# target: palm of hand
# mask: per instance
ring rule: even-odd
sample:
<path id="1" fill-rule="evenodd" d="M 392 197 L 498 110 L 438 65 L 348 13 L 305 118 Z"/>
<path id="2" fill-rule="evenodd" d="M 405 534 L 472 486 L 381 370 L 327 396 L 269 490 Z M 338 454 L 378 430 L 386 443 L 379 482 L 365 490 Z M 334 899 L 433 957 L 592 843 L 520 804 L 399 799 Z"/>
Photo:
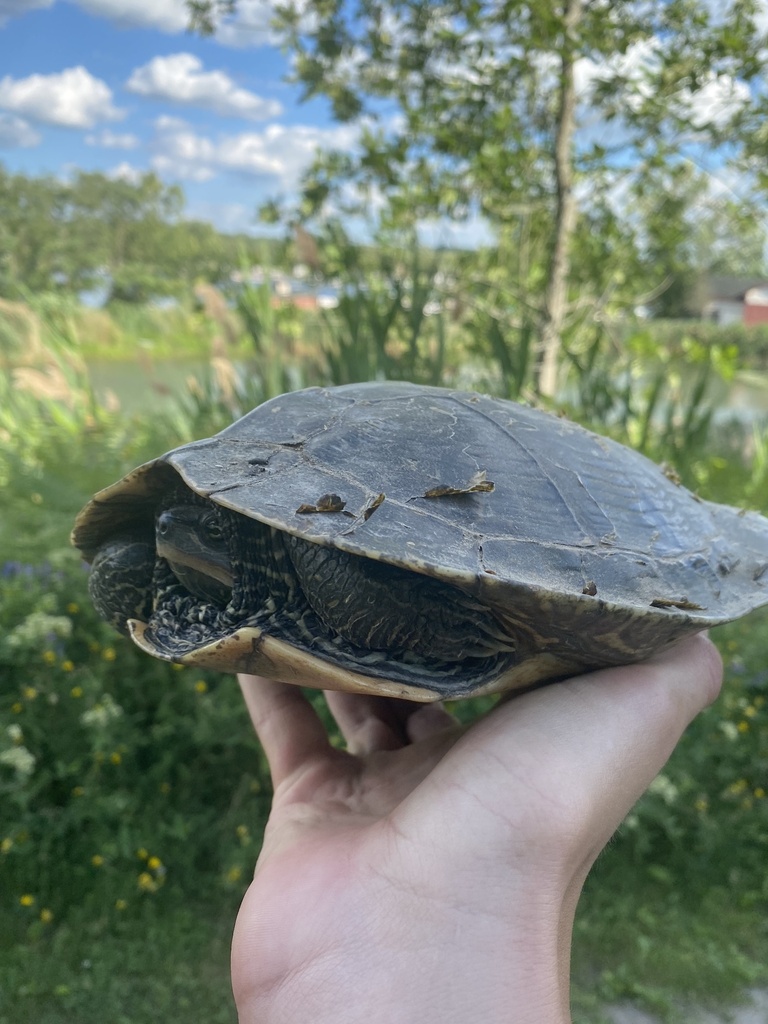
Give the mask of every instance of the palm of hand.
<path id="1" fill-rule="evenodd" d="M 271 763 L 275 788 L 273 804 L 255 877 L 241 908 L 233 945 L 233 984 L 240 1004 L 256 982 L 260 995 L 281 984 L 294 963 L 321 964 L 351 943 L 360 942 L 360 931 L 375 926 L 379 909 L 390 900 L 387 860 L 398 835 L 391 816 L 410 798 L 461 735 L 462 729 L 441 709 L 398 702 L 328 694 L 329 702 L 353 753 L 332 748 L 320 720 L 298 690 L 259 679 L 257 690 L 244 691 Z"/>
<path id="2" fill-rule="evenodd" d="M 330 693 L 329 704 L 352 753 L 334 749 L 313 709 L 295 688 L 247 677 L 241 681 L 251 714 L 270 763 L 275 789 L 273 807 L 253 882 L 243 902 L 233 940 L 233 986 L 243 1022 L 299 1024 L 327 1020 L 336 1024 L 509 1019 L 509 986 L 532 993 L 527 1017 L 519 1002 L 516 1021 L 568 1021 L 568 947 L 576 902 L 590 866 L 627 811 L 663 764 L 688 721 L 717 691 L 720 664 L 707 641 L 699 637 L 644 665 L 605 671 L 532 693 L 503 704 L 466 730 L 440 709 Z M 525 949 L 503 973 L 498 970 L 499 950 Z"/>

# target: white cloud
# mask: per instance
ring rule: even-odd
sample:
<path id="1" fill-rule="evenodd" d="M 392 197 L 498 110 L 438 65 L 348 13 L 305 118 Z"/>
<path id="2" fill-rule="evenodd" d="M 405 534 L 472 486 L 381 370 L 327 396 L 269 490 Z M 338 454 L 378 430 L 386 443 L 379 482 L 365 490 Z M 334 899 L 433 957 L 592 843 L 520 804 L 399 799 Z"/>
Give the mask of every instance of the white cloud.
<path id="1" fill-rule="evenodd" d="M 274 12 L 274 3 L 269 0 L 239 0 L 234 18 L 224 19 L 218 28 L 216 34 L 217 41 L 224 45 L 241 48 L 262 46 L 272 41 L 270 22 Z"/>
<path id="2" fill-rule="evenodd" d="M 153 58 L 148 64 L 134 70 L 127 83 L 127 88 L 132 92 L 153 98 L 168 100 L 181 104 L 209 109 L 223 116 L 236 116 L 256 120 L 263 120 L 278 116 L 282 111 L 282 105 L 274 100 L 266 100 L 247 90 L 238 87 L 224 71 L 203 71 L 202 60 L 188 52 Z"/>
<path id="3" fill-rule="evenodd" d="M 654 72 L 658 70 L 660 59 L 660 42 L 656 37 L 650 37 L 631 44 L 624 53 L 617 54 L 606 61 L 598 63 L 589 58 L 581 58 L 575 63 L 574 73 L 577 95 L 587 101 L 594 85 L 599 82 L 609 82 L 618 78 L 631 84 L 635 91 L 634 97 L 630 92 L 628 99 L 631 107 L 637 107 L 653 93 L 652 79 Z"/>
<path id="4" fill-rule="evenodd" d="M 695 92 L 689 92 L 680 98 L 695 129 L 710 126 L 720 128 L 725 127 L 741 108 L 750 102 L 750 89 L 744 82 L 737 81 L 729 75 L 711 75 L 702 87 Z"/>
<path id="5" fill-rule="evenodd" d="M 124 161 L 106 172 L 107 177 L 116 180 L 124 180 L 136 185 L 141 179 L 145 172 L 137 168 L 125 161 Z"/>
<path id="6" fill-rule="evenodd" d="M 0 0 L 0 26 L 2 26 L 9 18 L 23 14 L 35 9 L 50 7 L 56 0 Z"/>
<path id="7" fill-rule="evenodd" d="M 34 74 L 18 80 L 6 75 L 0 82 L 0 107 L 39 122 L 73 128 L 90 128 L 100 121 L 120 119 L 124 114 L 112 105 L 112 92 L 104 81 L 94 78 L 82 65 L 49 75 Z"/>
<path id="8" fill-rule="evenodd" d="M 14 115 L 0 113 L 0 149 L 25 148 L 37 145 L 41 140 L 40 134 L 36 131 L 24 120 Z"/>
<path id="9" fill-rule="evenodd" d="M 104 17 L 124 27 L 148 27 L 170 34 L 186 32 L 189 24 L 189 14 L 185 0 L 73 0 L 80 8 L 93 15 Z M 233 47 L 256 47 L 271 42 L 270 20 L 274 9 L 273 0 L 239 0 L 235 15 L 223 19 L 217 30 L 216 38 L 219 43 Z M 23 9 L 27 6 L 50 4 L 54 0 L 0 0 L 0 20 L 5 6 Z"/>
<path id="10" fill-rule="evenodd" d="M 325 129 L 309 126 L 292 126 L 272 125 L 263 130 L 222 136 L 216 141 L 198 134 L 186 123 L 175 118 L 163 117 L 156 122 L 157 134 L 154 144 L 155 155 L 152 164 L 156 170 L 170 176 L 200 181 L 209 179 L 222 170 L 253 176 L 276 178 L 282 188 L 288 190 L 296 186 L 299 176 L 312 160 L 318 148 L 351 149 L 357 139 L 357 129 L 345 125 Z"/>
<path id="11" fill-rule="evenodd" d="M 185 31 L 188 25 L 189 18 L 185 0 L 74 0 L 79 7 L 92 15 L 105 17 L 120 25 L 128 27 L 149 27 L 168 33 L 176 33 Z"/>
<path id="12" fill-rule="evenodd" d="M 85 143 L 92 146 L 97 146 L 106 148 L 127 149 L 125 150 L 137 148 L 141 144 L 138 137 L 130 133 L 115 133 L 108 129 L 105 129 L 97 133 L 85 136 Z"/>

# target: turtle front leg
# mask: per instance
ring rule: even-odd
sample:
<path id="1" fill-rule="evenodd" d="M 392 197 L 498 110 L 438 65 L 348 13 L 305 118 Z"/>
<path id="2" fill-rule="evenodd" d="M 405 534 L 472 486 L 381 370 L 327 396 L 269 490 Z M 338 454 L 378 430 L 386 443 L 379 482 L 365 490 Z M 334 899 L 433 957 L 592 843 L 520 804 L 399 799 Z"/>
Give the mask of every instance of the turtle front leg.
<path id="1" fill-rule="evenodd" d="M 516 650 L 512 637 L 505 633 L 489 609 L 459 588 L 424 575 L 285 535 L 284 541 L 306 599 L 313 610 L 330 629 L 358 647 L 401 654 L 406 652 L 435 661 L 455 662 L 470 658 L 483 658 Z"/>
<path id="2" fill-rule="evenodd" d="M 148 620 L 152 610 L 152 582 L 155 563 L 155 547 L 147 541 L 129 537 L 116 539 L 102 546 L 93 558 L 88 583 L 90 596 L 99 614 L 114 627 L 128 636 L 127 620 L 131 619 Z"/>

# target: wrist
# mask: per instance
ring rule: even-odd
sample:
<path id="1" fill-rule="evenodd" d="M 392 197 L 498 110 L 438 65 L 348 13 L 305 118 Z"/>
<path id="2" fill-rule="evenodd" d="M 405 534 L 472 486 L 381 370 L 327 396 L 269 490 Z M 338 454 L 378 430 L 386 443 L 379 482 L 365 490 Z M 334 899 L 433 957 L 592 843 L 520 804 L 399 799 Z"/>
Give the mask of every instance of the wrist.
<path id="1" fill-rule="evenodd" d="M 344 921 L 343 938 L 331 946 L 320 932 L 306 948 L 300 967 L 262 977 L 263 984 L 238 994 L 239 1024 L 391 1024 L 461 1024 L 480 1019 L 486 1024 L 567 1024 L 569 1017 L 568 973 L 571 915 L 563 911 L 563 902 L 544 890 L 497 893 L 496 906 L 479 909 L 476 902 L 455 893 L 446 899 L 415 892 L 378 876 L 357 886 L 352 884 L 337 894 L 339 919 Z"/>

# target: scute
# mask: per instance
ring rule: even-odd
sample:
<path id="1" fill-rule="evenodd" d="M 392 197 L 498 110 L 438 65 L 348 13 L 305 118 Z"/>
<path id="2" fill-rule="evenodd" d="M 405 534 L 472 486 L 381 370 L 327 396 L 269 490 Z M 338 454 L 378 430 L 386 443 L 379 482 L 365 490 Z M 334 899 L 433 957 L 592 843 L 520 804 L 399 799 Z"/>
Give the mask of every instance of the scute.
<path id="1" fill-rule="evenodd" d="M 504 588 L 537 588 L 576 602 L 587 582 L 594 581 L 601 601 L 645 611 L 655 599 L 686 600 L 702 608 L 701 621 L 718 621 L 754 607 L 756 595 L 768 599 L 768 586 L 753 576 L 767 555 L 764 519 L 703 501 L 669 480 L 659 467 L 633 451 L 548 413 L 484 396 L 409 385 L 381 383 L 291 393 L 266 403 L 210 441 L 184 446 L 166 458 L 193 488 L 226 506 L 307 539 L 458 582 L 501 597 Z M 421 496 L 438 485 L 461 486 L 483 469 L 495 486 L 493 492 L 432 499 Z M 328 493 L 340 495 L 347 513 L 299 514 L 296 510 Z M 385 499 L 367 519 L 364 511 L 380 493 Z"/>
<path id="2" fill-rule="evenodd" d="M 742 615 L 768 601 L 768 521 L 759 515 L 700 500 L 641 455 L 559 417 L 521 405 L 466 392 L 395 383 L 371 383 L 290 393 L 265 403 L 213 438 L 185 445 L 148 464 L 94 497 L 78 518 L 73 537 L 86 558 L 121 525 L 149 506 L 177 473 L 193 491 L 233 510 L 298 537 L 453 582 L 495 608 L 512 610 L 531 634 L 531 649 L 567 651 L 579 633 L 606 647 L 608 661 L 641 658 L 681 636 Z M 326 505 L 337 510 L 308 512 L 330 494 L 342 499 Z M 480 473 L 493 489 L 471 490 Z M 426 497 L 434 489 L 448 491 L 441 497 Z"/>

